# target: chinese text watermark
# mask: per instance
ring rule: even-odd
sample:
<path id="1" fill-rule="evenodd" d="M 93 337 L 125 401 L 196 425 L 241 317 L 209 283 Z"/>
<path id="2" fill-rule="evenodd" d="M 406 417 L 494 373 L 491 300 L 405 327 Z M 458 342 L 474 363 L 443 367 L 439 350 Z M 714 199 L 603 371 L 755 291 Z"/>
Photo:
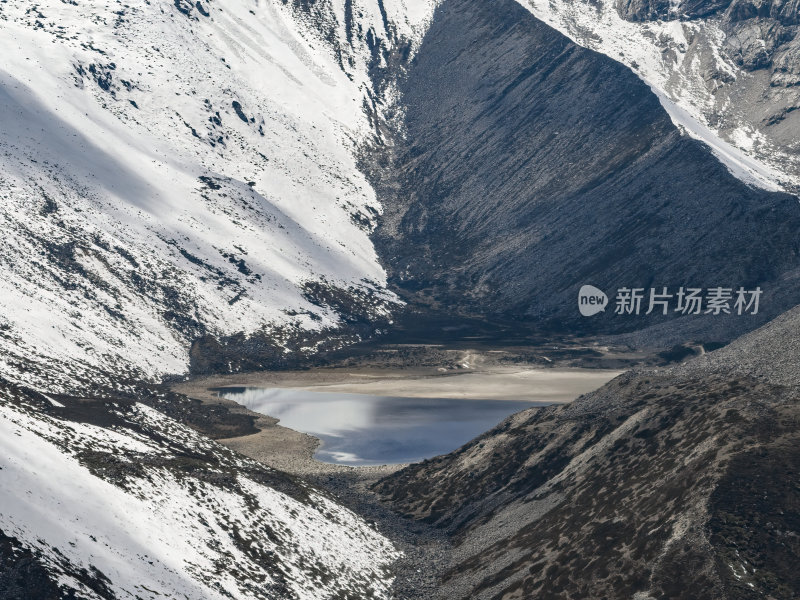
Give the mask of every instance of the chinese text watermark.
<path id="1" fill-rule="evenodd" d="M 760 287 L 750 290 L 744 288 L 720 287 L 707 288 L 691 287 L 667 288 L 636 288 L 622 287 L 617 290 L 614 300 L 614 315 L 640 315 L 680 313 L 682 315 L 758 314 L 762 291 Z M 605 310 L 609 299 L 602 290 L 590 285 L 585 285 L 580 288 L 578 301 L 581 314 L 585 316 L 591 316 Z"/>

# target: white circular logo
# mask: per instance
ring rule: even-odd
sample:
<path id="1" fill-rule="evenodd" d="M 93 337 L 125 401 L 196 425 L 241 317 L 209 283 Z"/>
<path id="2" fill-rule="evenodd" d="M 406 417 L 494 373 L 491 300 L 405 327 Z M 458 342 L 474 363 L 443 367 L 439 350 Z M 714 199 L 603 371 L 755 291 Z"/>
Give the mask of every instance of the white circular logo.
<path id="1" fill-rule="evenodd" d="M 579 289 L 578 300 L 578 305 L 580 313 L 584 316 L 588 317 L 604 311 L 609 299 L 603 291 L 591 285 L 584 285 Z"/>

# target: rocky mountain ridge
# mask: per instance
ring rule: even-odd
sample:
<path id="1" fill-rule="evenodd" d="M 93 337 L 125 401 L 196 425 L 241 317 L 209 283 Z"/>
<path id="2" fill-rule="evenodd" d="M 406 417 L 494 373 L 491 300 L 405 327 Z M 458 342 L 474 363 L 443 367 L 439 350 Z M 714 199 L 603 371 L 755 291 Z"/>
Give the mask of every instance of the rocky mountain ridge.
<path id="1" fill-rule="evenodd" d="M 274 348 L 303 357 L 331 336 L 355 337 L 328 297 L 348 297 L 348 311 L 366 315 L 374 330 L 398 303 L 385 287 L 385 275 L 368 235 L 381 208 L 355 161 L 356 148 L 374 134 L 364 103 L 375 102 L 370 71 L 386 65 L 384 54 L 397 38 L 409 47 L 424 18 L 427 2 L 334 3 L 320 15 L 302 4 L 161 0 L 122 7 L 116 2 L 69 3 L 51 2 L 4 2 L 0 7 L 0 42 L 5 60 L 0 78 L 0 109 L 5 123 L 0 142 L 3 242 L 1 358 L 5 376 L 29 383 L 54 365 L 69 363 L 71 372 L 122 371 L 148 379 L 187 371 L 191 342 L 203 337 L 261 336 Z"/>
<path id="2" fill-rule="evenodd" d="M 772 189 L 779 187 L 796 193 L 798 186 L 798 129 L 800 122 L 797 110 L 800 101 L 797 84 L 800 73 L 798 30 L 798 6 L 796 1 L 718 1 L 692 0 L 672 2 L 627 0 L 598 2 L 525 0 L 521 4 L 542 20 L 585 47 L 599 51 L 631 68 L 656 93 L 675 124 L 712 147 L 715 153 L 731 170 L 759 185 Z"/>

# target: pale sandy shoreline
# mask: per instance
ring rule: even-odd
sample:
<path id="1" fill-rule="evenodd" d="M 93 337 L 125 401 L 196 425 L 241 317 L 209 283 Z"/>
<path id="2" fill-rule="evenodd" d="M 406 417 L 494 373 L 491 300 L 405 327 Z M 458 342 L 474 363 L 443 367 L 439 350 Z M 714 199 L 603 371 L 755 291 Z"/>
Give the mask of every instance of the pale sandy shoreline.
<path id="1" fill-rule="evenodd" d="M 472 399 L 490 399 L 561 403 L 572 401 L 582 394 L 598 388 L 623 371 L 577 368 L 523 368 L 503 367 L 489 370 L 439 373 L 428 370 L 344 369 L 317 369 L 305 371 L 270 372 L 239 374 L 195 379 L 173 386 L 177 391 L 208 400 L 216 399 L 217 395 L 211 388 L 231 387 L 294 388 L 317 392 L 346 393 L 385 396 Z"/>
<path id="2" fill-rule="evenodd" d="M 309 391 L 363 394 L 388 396 L 443 398 L 512 400 L 561 403 L 571 401 L 582 394 L 596 389 L 620 373 L 619 371 L 603 371 L 587 369 L 515 369 L 502 372 L 472 372 L 439 376 L 400 378 L 377 377 L 369 374 L 353 375 L 354 380 L 344 383 L 321 383 L 301 387 Z"/>

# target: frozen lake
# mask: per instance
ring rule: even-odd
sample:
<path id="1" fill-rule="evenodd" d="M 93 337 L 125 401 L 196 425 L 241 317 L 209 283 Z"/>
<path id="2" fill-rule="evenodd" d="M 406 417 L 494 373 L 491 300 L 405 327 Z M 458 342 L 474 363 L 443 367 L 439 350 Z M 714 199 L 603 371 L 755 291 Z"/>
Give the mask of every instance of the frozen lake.
<path id="1" fill-rule="evenodd" d="M 222 396 L 237 402 L 254 411 L 279 419 L 282 426 L 313 435 L 323 441 L 314 458 L 324 462 L 356 466 L 415 462 L 454 450 L 517 411 L 536 406 L 547 406 L 545 402 L 378 396 L 350 393 L 315 392 L 298 389 L 229 387 L 218 390 Z"/>

